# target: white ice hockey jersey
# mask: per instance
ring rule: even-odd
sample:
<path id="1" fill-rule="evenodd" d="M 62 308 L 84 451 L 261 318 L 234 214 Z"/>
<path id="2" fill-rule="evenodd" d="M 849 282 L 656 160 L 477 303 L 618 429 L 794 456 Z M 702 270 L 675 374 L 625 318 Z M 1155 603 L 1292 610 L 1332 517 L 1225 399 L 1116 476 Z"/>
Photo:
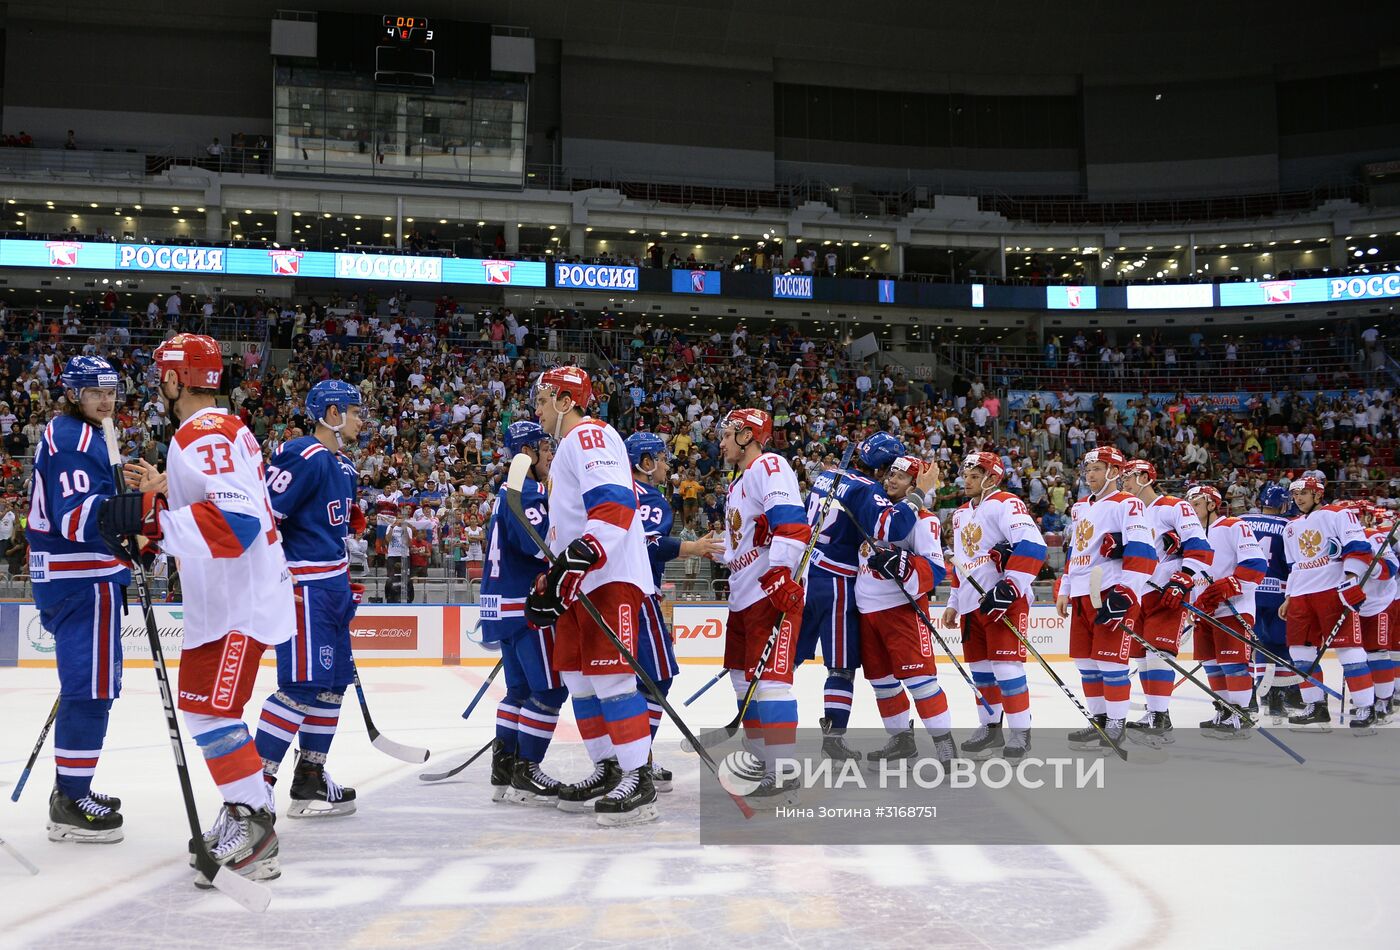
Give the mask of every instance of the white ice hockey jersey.
<path id="1" fill-rule="evenodd" d="M 773 453 L 762 453 L 731 481 L 726 500 L 724 558 L 729 571 L 729 606 L 732 611 L 742 609 L 765 597 L 758 579 L 772 567 L 786 566 L 800 583 L 799 563 L 811 533 L 796 476 L 787 460 Z"/>

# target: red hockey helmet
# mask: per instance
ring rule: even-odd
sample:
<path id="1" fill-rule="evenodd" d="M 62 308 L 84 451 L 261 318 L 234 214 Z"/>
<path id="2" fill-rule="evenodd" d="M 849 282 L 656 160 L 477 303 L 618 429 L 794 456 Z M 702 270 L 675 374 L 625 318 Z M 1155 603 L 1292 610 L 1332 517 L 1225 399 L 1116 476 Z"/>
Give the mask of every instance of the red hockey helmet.
<path id="1" fill-rule="evenodd" d="M 903 472 L 908 474 L 911 479 L 917 479 L 924 469 L 925 463 L 916 457 L 907 455 L 896 458 L 889 467 L 889 472 Z"/>
<path id="2" fill-rule="evenodd" d="M 772 418 L 766 411 L 754 408 L 732 409 L 726 416 L 721 426 L 722 430 L 727 428 L 742 429 L 749 429 L 752 433 L 755 440 L 760 446 L 768 444 L 772 437 Z"/>
<path id="3" fill-rule="evenodd" d="M 1123 476 L 1135 474 L 1141 475 L 1151 482 L 1157 482 L 1158 475 L 1154 465 L 1149 460 L 1136 458 L 1127 460 L 1123 468 Z"/>
<path id="4" fill-rule="evenodd" d="M 164 342 L 155 350 L 154 357 L 160 379 L 164 382 L 167 372 L 174 371 L 178 382 L 184 386 L 217 390 L 223 373 L 223 358 L 219 345 L 213 338 L 204 335 L 181 333 Z"/>
<path id="5" fill-rule="evenodd" d="M 1000 456 L 992 452 L 979 451 L 971 453 L 964 457 L 962 464 L 962 469 L 978 468 L 994 479 L 1001 479 L 1004 474 L 1004 467 Z"/>
<path id="6" fill-rule="evenodd" d="M 1191 487 L 1186 494 L 1186 500 L 1191 501 L 1199 497 L 1204 497 L 1212 500 L 1215 504 L 1217 512 L 1223 510 L 1224 504 L 1222 496 L 1217 489 L 1212 486 L 1206 485 L 1197 485 Z"/>
<path id="7" fill-rule="evenodd" d="M 537 382 L 537 390 L 547 390 L 556 395 L 567 395 L 571 397 L 576 407 L 586 410 L 592 398 L 591 380 L 587 372 L 576 366 L 563 366 L 550 369 L 541 374 Z"/>
<path id="8" fill-rule="evenodd" d="M 1292 481 L 1289 487 L 1290 493 L 1296 493 L 1302 491 L 1312 492 L 1321 495 L 1325 489 L 1325 481 L 1315 476 L 1303 476 Z"/>
<path id="9" fill-rule="evenodd" d="M 1085 465 L 1096 462 L 1100 462 L 1122 470 L 1126 463 L 1126 459 L 1116 447 L 1110 446 L 1093 448 L 1084 454 L 1082 460 Z"/>

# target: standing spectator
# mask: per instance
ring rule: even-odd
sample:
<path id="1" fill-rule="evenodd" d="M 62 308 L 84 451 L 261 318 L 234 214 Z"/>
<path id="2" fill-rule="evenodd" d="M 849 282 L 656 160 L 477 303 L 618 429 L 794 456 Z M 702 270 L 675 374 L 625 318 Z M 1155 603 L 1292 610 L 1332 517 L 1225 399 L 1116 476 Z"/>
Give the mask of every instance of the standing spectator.
<path id="1" fill-rule="evenodd" d="M 63 147 L 66 150 L 75 150 L 78 148 L 75 137 L 75 131 L 69 128 Z"/>

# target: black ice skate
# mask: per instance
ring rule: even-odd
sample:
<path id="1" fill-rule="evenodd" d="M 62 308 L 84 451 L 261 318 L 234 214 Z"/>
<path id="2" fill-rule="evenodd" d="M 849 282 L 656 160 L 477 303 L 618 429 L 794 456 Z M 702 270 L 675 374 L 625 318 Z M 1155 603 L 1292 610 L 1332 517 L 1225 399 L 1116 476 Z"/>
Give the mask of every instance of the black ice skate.
<path id="1" fill-rule="evenodd" d="M 1126 723 L 1124 719 L 1109 719 L 1105 718 L 1105 722 L 1103 726 L 1104 735 L 1099 736 L 1099 748 L 1110 753 L 1115 745 L 1121 749 L 1127 734 Z"/>
<path id="2" fill-rule="evenodd" d="M 1138 733 L 1150 737 L 1157 743 L 1163 744 L 1174 742 L 1173 732 L 1175 731 L 1168 711 L 1150 711 L 1145 718 L 1139 721 L 1126 723 L 1130 739 L 1135 739 Z"/>
<path id="3" fill-rule="evenodd" d="M 503 801 L 511 784 L 516 757 L 513 753 L 505 751 L 503 741 L 499 737 L 492 742 L 491 750 L 492 754 L 491 762 L 490 781 L 492 788 L 492 802 L 498 802 Z"/>
<path id="4" fill-rule="evenodd" d="M 877 767 L 883 762 L 896 762 L 908 760 L 916 757 L 918 753 L 915 736 L 911 722 L 909 728 L 893 735 L 881 749 L 870 752 L 866 757 L 867 763 L 873 767 Z"/>
<path id="5" fill-rule="evenodd" d="M 1005 744 L 1001 752 L 1003 759 L 1018 760 L 1023 758 L 1029 754 L 1031 750 L 1030 728 L 1021 728 L 1009 727 L 1006 732 Z"/>
<path id="6" fill-rule="evenodd" d="M 767 773 L 759 785 L 744 798 L 756 810 L 765 808 L 797 805 L 800 800 L 800 782 L 794 778 L 780 783 L 774 773 Z"/>
<path id="7" fill-rule="evenodd" d="M 1301 695 L 1301 684 L 1293 684 L 1283 689 L 1283 703 L 1286 711 L 1293 712 L 1302 712 L 1306 710 L 1306 704 Z"/>
<path id="8" fill-rule="evenodd" d="M 1374 705 L 1375 715 L 1377 724 L 1383 724 L 1390 720 L 1392 713 L 1392 697 L 1385 698 L 1377 698 Z"/>
<path id="9" fill-rule="evenodd" d="M 577 783 L 560 786 L 557 793 L 557 806 L 559 810 L 574 813 L 589 813 L 594 811 L 593 804 L 615 786 L 622 773 L 616 757 L 610 757 L 595 765 L 593 772 L 585 779 Z"/>
<path id="10" fill-rule="evenodd" d="M 1287 714 L 1285 707 L 1284 690 L 1279 688 L 1273 688 L 1266 694 L 1264 707 L 1266 713 L 1271 719 L 1274 725 L 1281 725 Z"/>
<path id="11" fill-rule="evenodd" d="M 1252 733 L 1251 726 L 1247 725 L 1238 713 L 1229 712 L 1227 708 L 1214 730 L 1203 733 L 1219 740 L 1227 740 L 1248 739 Z"/>
<path id="12" fill-rule="evenodd" d="M 505 791 L 503 800 L 512 803 L 550 807 L 556 807 L 561 783 L 544 772 L 538 763 L 516 758 L 510 786 Z"/>
<path id="13" fill-rule="evenodd" d="M 673 772 L 652 762 L 647 767 L 650 772 L 653 786 L 658 793 L 668 793 L 672 791 L 673 785 Z"/>
<path id="14" fill-rule="evenodd" d="M 1307 703 L 1301 713 L 1287 718 L 1290 724 L 1297 731 L 1331 733 L 1331 717 L 1325 700 L 1317 703 Z"/>
<path id="15" fill-rule="evenodd" d="M 958 757 L 958 747 L 950 731 L 939 734 L 930 734 L 934 744 L 935 757 L 945 767 L 954 759 Z"/>
<path id="16" fill-rule="evenodd" d="M 91 794 L 84 796 L 76 801 L 70 798 L 55 785 L 49 801 L 48 839 L 55 842 L 70 841 L 80 843 L 116 843 L 124 840 L 123 817 L 114 809 L 101 803 Z"/>
<path id="17" fill-rule="evenodd" d="M 844 737 L 844 728 L 837 731 L 829 718 L 821 718 L 820 725 L 823 734 L 822 749 L 822 756 L 838 761 L 851 760 L 859 760 L 863 757 L 860 752 L 849 747 L 846 743 Z"/>
<path id="18" fill-rule="evenodd" d="M 659 816 L 657 794 L 653 785 L 649 767 L 644 766 L 618 774 L 618 780 L 607 793 L 593 803 L 597 822 L 600 826 L 617 827 L 655 821 Z"/>
<path id="19" fill-rule="evenodd" d="M 1225 706 L 1219 701 L 1213 702 L 1214 714 L 1212 720 L 1204 720 L 1200 722 L 1199 727 L 1204 736 L 1213 738 L 1215 733 L 1220 730 L 1225 719 L 1230 715 Z"/>
<path id="20" fill-rule="evenodd" d="M 1102 713 L 1092 715 L 1093 722 L 1097 724 L 1098 728 L 1093 725 L 1088 725 L 1082 729 L 1069 733 L 1067 740 L 1070 748 L 1082 751 L 1090 751 L 1099 749 L 1101 745 L 1100 729 L 1104 728 L 1108 720 L 1106 714 Z"/>
<path id="21" fill-rule="evenodd" d="M 996 751 L 1004 746 L 1005 740 L 1002 734 L 1002 722 L 1000 718 L 996 721 L 981 724 L 968 739 L 961 744 L 961 750 L 964 756 L 976 760 L 986 759 L 996 754 Z"/>
<path id="22" fill-rule="evenodd" d="M 214 860 L 225 867 L 253 881 L 271 880 L 280 877 L 279 844 L 273 825 L 275 818 L 267 808 L 255 810 L 243 803 L 226 803 L 218 828 L 219 836 L 211 851 Z M 199 871 L 194 882 L 200 889 L 209 889 L 214 885 Z"/>
<path id="23" fill-rule="evenodd" d="M 1377 721 L 1375 706 L 1369 706 L 1361 707 L 1352 707 L 1348 724 L 1349 734 L 1356 737 L 1374 735 L 1376 731 Z"/>
<path id="24" fill-rule="evenodd" d="M 350 815 L 356 811 L 356 793 L 354 789 L 338 785 L 326 774 L 323 763 L 312 763 L 300 757 L 296 764 L 290 792 L 291 800 L 287 810 L 287 818 L 319 818 Z"/>

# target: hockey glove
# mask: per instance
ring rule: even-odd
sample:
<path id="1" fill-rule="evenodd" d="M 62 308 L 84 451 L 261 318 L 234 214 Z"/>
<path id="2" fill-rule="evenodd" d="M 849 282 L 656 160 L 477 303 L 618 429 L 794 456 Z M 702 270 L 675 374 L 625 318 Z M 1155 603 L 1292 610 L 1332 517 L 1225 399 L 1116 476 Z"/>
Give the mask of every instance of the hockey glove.
<path id="1" fill-rule="evenodd" d="M 1214 611 L 1225 601 L 1239 595 L 1243 590 L 1241 582 L 1235 576 L 1227 576 L 1215 581 L 1206 587 L 1198 596 L 1196 606 L 1205 613 L 1213 615 Z"/>
<path id="2" fill-rule="evenodd" d="M 1192 577 L 1179 571 L 1173 573 L 1162 589 L 1159 609 L 1173 610 L 1178 609 L 1181 605 L 1190 595 L 1193 586 Z"/>
<path id="3" fill-rule="evenodd" d="M 1337 592 L 1344 608 L 1348 610 L 1358 610 L 1365 600 L 1365 595 L 1358 578 L 1349 573 L 1342 584 L 1338 587 Z"/>
<path id="4" fill-rule="evenodd" d="M 531 591 L 526 598 L 524 609 L 524 615 L 527 622 L 531 627 L 542 629 L 553 626 L 565 612 L 564 606 L 546 590 L 547 574 L 542 573 L 536 579 Z"/>
<path id="5" fill-rule="evenodd" d="M 537 612 L 544 616 L 552 616 L 547 625 L 567 611 L 577 599 L 584 578 L 589 571 L 603 564 L 607 557 L 601 545 L 591 535 L 584 535 L 569 544 L 555 559 L 552 565 L 537 582 L 531 595 L 536 601 Z M 531 605 L 527 597 L 527 611 Z"/>
<path id="6" fill-rule="evenodd" d="M 755 520 L 753 539 L 754 547 L 761 548 L 768 546 L 773 536 L 766 514 L 760 514 Z"/>
<path id="7" fill-rule="evenodd" d="M 352 614 L 357 611 L 364 599 L 366 589 L 365 585 L 352 582 L 350 586 L 352 608 Z"/>
<path id="8" fill-rule="evenodd" d="M 760 577 L 760 587 L 776 609 L 785 614 L 793 613 L 801 610 L 804 603 L 805 589 L 793 579 L 790 569 L 786 567 L 772 567 Z"/>
<path id="9" fill-rule="evenodd" d="M 1104 535 L 1101 541 L 1099 554 L 1102 558 L 1113 560 L 1122 560 L 1124 547 L 1121 532 L 1109 532 Z"/>
<path id="10" fill-rule="evenodd" d="M 1007 612 L 1020 597 L 1020 593 L 1014 585 L 1008 580 L 1002 579 L 987 592 L 980 602 L 980 610 L 991 623 L 999 622 L 1006 616 Z"/>
<path id="11" fill-rule="evenodd" d="M 988 557 L 998 573 L 1003 572 L 1006 564 L 1010 558 L 1012 550 L 1011 544 L 1007 541 L 1002 541 L 993 546 L 988 553 Z"/>
<path id="12" fill-rule="evenodd" d="M 1137 597 L 1128 587 L 1116 585 L 1102 592 L 1102 604 L 1096 614 L 1095 623 L 1116 632 L 1120 628 L 1129 612 L 1137 605 Z"/>
<path id="13" fill-rule="evenodd" d="M 115 494 L 102 500 L 98 515 L 99 534 L 111 552 L 118 557 L 127 557 L 127 541 L 139 535 L 153 541 L 158 540 L 163 536 L 159 520 L 160 513 L 168 508 L 165 496 L 155 492 Z"/>
<path id="14" fill-rule="evenodd" d="M 894 548 L 876 549 L 867 559 L 867 564 L 871 571 L 881 578 L 901 584 L 905 583 L 914 569 L 911 556 L 905 550 Z"/>
<path id="15" fill-rule="evenodd" d="M 1181 556 L 1181 544 L 1179 536 L 1174 532 L 1169 531 L 1162 534 L 1159 539 L 1162 543 L 1163 551 L 1166 557 L 1171 557 Z"/>

